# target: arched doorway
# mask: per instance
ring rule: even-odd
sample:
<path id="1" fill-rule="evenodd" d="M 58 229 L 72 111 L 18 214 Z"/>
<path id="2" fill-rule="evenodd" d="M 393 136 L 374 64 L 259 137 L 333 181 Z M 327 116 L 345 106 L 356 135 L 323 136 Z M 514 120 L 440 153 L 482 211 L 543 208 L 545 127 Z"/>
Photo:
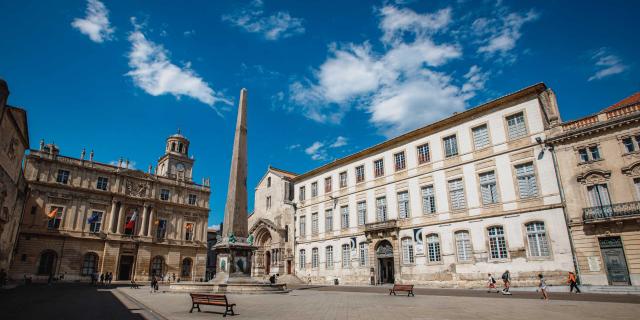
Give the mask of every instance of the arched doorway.
<path id="1" fill-rule="evenodd" d="M 188 258 L 184 258 L 182 262 L 181 274 L 182 280 L 189 280 L 191 276 L 192 264 L 192 259 Z"/>
<path id="2" fill-rule="evenodd" d="M 256 273 L 259 275 L 269 275 L 272 270 L 273 258 L 271 254 L 272 246 L 272 239 L 270 231 L 265 227 L 261 227 L 256 231 L 255 244 L 258 248 L 256 254 L 257 258 Z"/>
<path id="3" fill-rule="evenodd" d="M 390 242 L 386 240 L 381 240 L 377 245 L 375 250 L 376 254 L 378 271 L 378 283 L 394 283 L 394 263 L 393 248 Z"/>

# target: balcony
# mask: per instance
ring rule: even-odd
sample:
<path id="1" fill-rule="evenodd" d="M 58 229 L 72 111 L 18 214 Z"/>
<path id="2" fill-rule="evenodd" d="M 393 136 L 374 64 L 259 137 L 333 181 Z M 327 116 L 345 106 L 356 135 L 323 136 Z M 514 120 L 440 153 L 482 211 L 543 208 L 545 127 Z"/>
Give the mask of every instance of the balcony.
<path id="1" fill-rule="evenodd" d="M 393 229 L 397 228 L 397 220 L 386 220 L 388 221 L 377 222 L 365 224 L 365 232 L 377 231 L 384 230 Z"/>
<path id="2" fill-rule="evenodd" d="M 633 202 L 629 202 L 586 208 L 583 209 L 583 220 L 585 223 L 592 222 L 596 222 L 605 221 L 618 218 L 636 217 L 640 217 L 640 201 L 635 201 Z"/>

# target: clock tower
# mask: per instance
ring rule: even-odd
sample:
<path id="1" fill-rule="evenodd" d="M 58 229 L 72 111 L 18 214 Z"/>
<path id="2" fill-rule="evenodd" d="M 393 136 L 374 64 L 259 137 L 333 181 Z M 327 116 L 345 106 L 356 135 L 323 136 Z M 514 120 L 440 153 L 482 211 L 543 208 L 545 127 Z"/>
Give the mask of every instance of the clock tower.
<path id="1" fill-rule="evenodd" d="M 178 132 L 168 137 L 166 143 L 165 154 L 158 160 L 157 173 L 158 175 L 173 179 L 191 181 L 192 179 L 192 170 L 194 159 L 189 157 L 189 140 L 180 133 L 180 129 Z"/>

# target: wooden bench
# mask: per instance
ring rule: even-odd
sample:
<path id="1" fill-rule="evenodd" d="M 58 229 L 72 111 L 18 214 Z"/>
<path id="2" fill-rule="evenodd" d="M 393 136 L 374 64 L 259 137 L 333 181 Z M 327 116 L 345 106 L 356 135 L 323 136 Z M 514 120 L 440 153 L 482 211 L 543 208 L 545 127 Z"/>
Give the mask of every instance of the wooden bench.
<path id="1" fill-rule="evenodd" d="M 408 285 L 394 284 L 393 288 L 392 289 L 388 289 L 390 290 L 389 295 L 394 294 L 392 295 L 396 295 L 396 292 L 404 291 L 408 292 L 408 296 L 415 296 L 415 294 L 413 292 L 414 285 Z"/>
<path id="2" fill-rule="evenodd" d="M 198 312 L 201 312 L 200 308 L 200 304 L 204 305 L 208 305 L 225 306 L 225 311 L 222 317 L 226 317 L 229 311 L 233 315 L 235 315 L 233 308 L 236 304 L 230 304 L 227 299 L 226 295 L 222 294 L 208 294 L 190 293 L 192 301 L 192 306 L 189 312 L 192 313 L 193 309 L 197 308 Z"/>

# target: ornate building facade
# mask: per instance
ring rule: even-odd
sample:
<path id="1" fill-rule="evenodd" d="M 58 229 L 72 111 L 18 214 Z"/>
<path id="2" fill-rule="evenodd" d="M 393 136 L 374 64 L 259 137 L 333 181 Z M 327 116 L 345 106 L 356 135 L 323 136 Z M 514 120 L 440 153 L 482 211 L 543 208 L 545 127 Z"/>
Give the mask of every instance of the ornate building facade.
<path id="1" fill-rule="evenodd" d="M 207 228 L 210 189 L 206 180 L 201 186 L 192 181 L 193 158 L 189 156 L 189 141 L 179 133 L 169 137 L 166 142 L 165 154 L 159 159 L 155 174 L 150 166 L 148 172 L 128 169 L 128 163 L 115 166 L 93 161 L 93 150 L 87 160 L 84 149 L 80 158 L 61 156 L 56 145 L 40 143 L 40 150 L 32 150 L 25 160 L 25 176 L 29 186 L 29 195 L 22 220 L 16 255 L 9 275 L 15 279 L 27 275 L 37 281 L 64 274 L 64 280 L 89 280 L 91 274 L 112 272 L 115 280 L 149 280 L 152 275 L 194 281 L 205 278 L 207 250 Z"/>
<path id="2" fill-rule="evenodd" d="M 576 255 L 580 278 L 583 284 L 600 285 L 640 285 L 640 93 L 637 93 L 596 114 L 573 121 L 564 123 L 556 129 L 547 143 L 553 146 L 561 178 L 569 221 L 569 225 Z"/>

